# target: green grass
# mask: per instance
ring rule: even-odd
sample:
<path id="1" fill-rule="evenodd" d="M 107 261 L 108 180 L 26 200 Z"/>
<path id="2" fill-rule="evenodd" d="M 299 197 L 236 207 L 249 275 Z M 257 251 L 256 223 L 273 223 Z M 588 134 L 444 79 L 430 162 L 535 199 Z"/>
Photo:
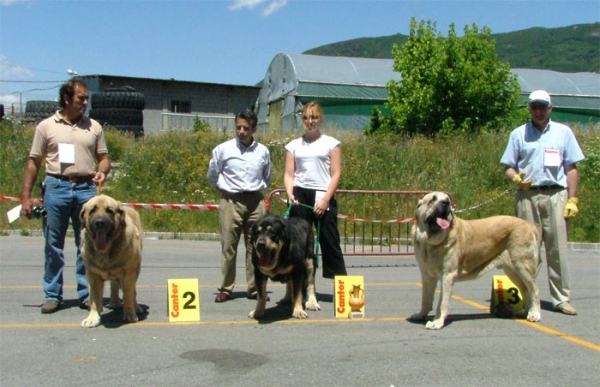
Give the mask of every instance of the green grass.
<path id="1" fill-rule="evenodd" d="M 514 191 L 505 192 L 511 185 L 503 179 L 503 169 L 499 161 L 508 139 L 508 130 L 501 133 L 472 136 L 460 136 L 434 141 L 424 138 L 378 137 L 366 138 L 360 133 L 339 131 L 332 134 L 343 142 L 343 176 L 339 189 L 358 190 L 440 190 L 449 192 L 453 197 L 458 210 L 471 209 L 460 213 L 461 218 L 470 219 L 502 214 L 514 215 Z M 109 129 L 107 139 L 111 160 L 118 164 L 103 192 L 123 202 L 194 204 L 218 203 L 219 195 L 207 182 L 206 173 L 212 149 L 227 138 L 220 132 L 174 132 L 151 135 L 139 140 Z M 574 129 L 587 159 L 580 164 L 579 214 L 569 225 L 569 240 L 576 242 L 600 242 L 600 149 L 600 125 L 583 130 L 575 125 Z M 22 178 L 34 130 L 31 126 L 3 122 L 0 126 L 0 195 L 17 197 L 21 195 Z M 219 232 L 217 211 L 164 210 L 139 209 L 146 231 L 213 233 Z M 295 134 L 286 139 L 258 135 L 257 139 L 269 147 L 274 169 L 271 190 L 283 188 L 284 146 Z M 19 230 L 23 233 L 40 228 L 40 220 L 19 219 L 10 225 L 4 215 L 0 221 L 0 230 Z M 15 206 L 15 202 L 0 201 L 0 210 L 4 213 Z"/>

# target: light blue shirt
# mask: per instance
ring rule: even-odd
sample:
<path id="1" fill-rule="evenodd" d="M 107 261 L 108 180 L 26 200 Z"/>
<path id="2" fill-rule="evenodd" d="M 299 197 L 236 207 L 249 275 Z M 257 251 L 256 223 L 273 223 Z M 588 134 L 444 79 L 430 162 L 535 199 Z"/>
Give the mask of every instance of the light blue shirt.
<path id="1" fill-rule="evenodd" d="M 265 189 L 271 182 L 271 173 L 272 169 L 269 150 L 263 145 L 253 140 L 251 146 L 245 147 L 238 138 L 234 138 L 219 145 L 213 151 L 208 170 L 207 177 L 212 186 L 231 193 L 237 193 L 251 191 L 257 191 Z"/>
<path id="2" fill-rule="evenodd" d="M 506 166 L 514 168 L 518 173 L 525 172 L 525 180 L 532 179 L 532 186 L 555 185 L 567 187 L 567 166 L 578 162 L 585 158 L 571 129 L 567 126 L 550 120 L 544 131 L 540 133 L 530 122 L 515 129 L 511 133 L 507 147 L 500 162 Z M 560 162 L 560 166 L 545 166 L 545 158 L 547 164 L 553 164 L 547 161 L 550 153 L 557 151 Z"/>

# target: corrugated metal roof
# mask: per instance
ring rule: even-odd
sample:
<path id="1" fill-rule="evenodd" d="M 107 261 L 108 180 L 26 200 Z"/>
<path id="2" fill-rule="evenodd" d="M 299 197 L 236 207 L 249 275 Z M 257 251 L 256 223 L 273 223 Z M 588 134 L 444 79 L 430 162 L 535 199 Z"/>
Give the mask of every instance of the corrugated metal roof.
<path id="1" fill-rule="evenodd" d="M 387 82 L 393 79 L 397 81 L 401 79 L 400 73 L 393 71 L 394 60 L 390 59 L 378 59 L 322 56 L 299 54 L 277 54 L 284 56 L 289 62 L 287 68 L 295 73 L 287 75 L 287 79 L 295 78 L 300 82 L 306 82 L 362 85 L 366 87 L 371 86 L 385 86 Z M 510 69 L 517 77 L 523 93 L 543 89 L 552 94 L 562 94 L 600 96 L 600 74 L 587 72 L 577 73 L 563 73 L 549 70 L 527 69 Z"/>
<path id="2" fill-rule="evenodd" d="M 293 117 L 297 119 L 286 121 L 286 125 L 292 128 L 300 127 L 301 123 L 295 115 L 307 99 L 318 100 L 332 106 L 351 105 L 355 116 L 370 115 L 355 107 L 370 103 L 374 105 L 382 105 L 387 99 L 389 95 L 386 85 L 390 80 L 401 81 L 401 75 L 393 70 L 394 59 L 380 59 L 320 56 L 300 54 L 279 53 L 272 60 L 264 78 L 257 102 L 259 125 L 266 125 L 269 120 L 269 105 L 276 100 L 281 105 L 278 109 L 283 117 Z M 600 109 L 600 73 L 562 73 L 548 70 L 526 69 L 510 69 L 516 76 L 521 88 L 521 95 L 525 105 L 527 96 L 534 90 L 544 89 L 552 96 L 555 112 L 570 112 L 597 117 Z M 274 127 L 280 125 L 275 122 Z"/>

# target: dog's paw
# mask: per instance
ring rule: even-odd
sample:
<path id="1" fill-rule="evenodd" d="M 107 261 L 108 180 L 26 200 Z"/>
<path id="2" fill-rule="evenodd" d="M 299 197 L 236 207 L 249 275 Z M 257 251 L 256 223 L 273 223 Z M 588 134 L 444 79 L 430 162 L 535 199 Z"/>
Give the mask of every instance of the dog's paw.
<path id="1" fill-rule="evenodd" d="M 107 308 L 113 310 L 122 308 L 123 305 L 122 300 L 118 299 L 114 300 L 112 298 L 108 304 L 107 303 Z"/>
<path id="2" fill-rule="evenodd" d="M 433 320 L 426 323 L 426 329 L 433 330 L 437 330 L 442 329 L 444 325 L 444 321 L 440 319 L 435 319 L 437 320 Z"/>
<path id="3" fill-rule="evenodd" d="M 322 309 L 316 300 L 310 300 L 306 302 L 306 309 L 309 310 L 314 311 L 318 311 Z"/>
<path id="4" fill-rule="evenodd" d="M 138 321 L 138 317 L 135 311 L 124 311 L 123 314 L 123 321 L 130 323 L 133 323 Z"/>
<path id="5" fill-rule="evenodd" d="M 293 317 L 294 317 L 298 319 L 304 319 L 308 317 L 308 314 L 302 309 L 294 309 L 293 313 Z"/>
<path id="6" fill-rule="evenodd" d="M 81 327 L 86 328 L 93 328 L 99 326 L 101 321 L 100 316 L 88 316 L 88 318 L 84 319 L 81 323 Z"/>
<path id="7" fill-rule="evenodd" d="M 527 320 L 530 322 L 537 322 L 541 321 L 541 313 L 538 311 L 530 311 L 527 315 Z"/>
<path id="8" fill-rule="evenodd" d="M 258 319 L 264 316 L 264 311 L 259 311 L 256 309 L 252 311 L 251 311 L 248 316 L 249 318 Z"/>
<path id="9" fill-rule="evenodd" d="M 409 320 L 414 321 L 421 321 L 425 320 L 428 314 L 429 313 L 422 314 L 424 313 L 420 312 L 414 314 L 409 317 Z"/>

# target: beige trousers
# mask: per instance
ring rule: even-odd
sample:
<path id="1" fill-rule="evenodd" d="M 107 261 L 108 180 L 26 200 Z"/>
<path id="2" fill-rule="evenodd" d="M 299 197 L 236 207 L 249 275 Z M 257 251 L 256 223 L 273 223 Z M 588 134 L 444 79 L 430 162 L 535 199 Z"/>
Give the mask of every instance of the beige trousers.
<path id="1" fill-rule="evenodd" d="M 254 276 L 254 268 L 252 262 L 252 247 L 250 242 L 252 226 L 260 217 L 266 213 L 266 209 L 263 195 L 260 191 L 251 193 L 231 194 L 224 193 L 220 201 L 219 213 L 221 232 L 222 258 L 222 281 L 218 291 L 223 292 L 232 293 L 235 285 L 236 271 L 236 262 L 238 246 L 241 236 L 243 233 L 246 250 L 246 271 L 247 295 L 250 296 L 256 293 L 256 288 Z"/>
<path id="2" fill-rule="evenodd" d="M 570 281 L 569 268 L 567 260 L 567 225 L 563 215 L 568 193 L 565 189 L 550 189 L 548 190 L 532 190 L 518 191 L 516 198 L 516 215 L 535 224 L 540 232 L 546 253 L 546 259 L 550 292 L 553 306 L 570 301 Z"/>

